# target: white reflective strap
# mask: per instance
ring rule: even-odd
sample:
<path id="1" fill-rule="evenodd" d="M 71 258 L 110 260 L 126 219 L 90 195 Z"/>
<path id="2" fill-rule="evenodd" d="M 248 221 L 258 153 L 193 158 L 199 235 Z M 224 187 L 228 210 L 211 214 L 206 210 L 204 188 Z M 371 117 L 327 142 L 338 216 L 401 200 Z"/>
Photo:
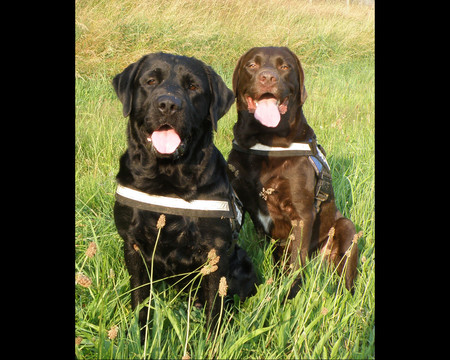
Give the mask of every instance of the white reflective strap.
<path id="1" fill-rule="evenodd" d="M 193 200 L 189 202 L 179 198 L 160 196 L 147 194 L 118 184 L 116 192 L 119 195 L 126 198 L 140 202 L 152 205 L 181 209 L 210 211 L 229 211 L 229 204 L 227 201 L 205 200 Z"/>
<path id="2" fill-rule="evenodd" d="M 293 143 L 288 147 L 287 148 L 281 147 L 271 147 L 258 143 L 256 144 L 250 148 L 250 150 L 267 151 L 306 151 L 311 150 L 309 144 L 307 143 Z"/>

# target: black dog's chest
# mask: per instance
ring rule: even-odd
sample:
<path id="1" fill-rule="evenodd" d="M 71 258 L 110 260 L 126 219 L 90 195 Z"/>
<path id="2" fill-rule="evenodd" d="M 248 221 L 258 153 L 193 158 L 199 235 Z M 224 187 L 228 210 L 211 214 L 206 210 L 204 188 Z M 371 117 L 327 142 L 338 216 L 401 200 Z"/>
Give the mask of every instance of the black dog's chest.
<path id="1" fill-rule="evenodd" d="M 205 254 L 202 253 L 202 244 L 198 240 L 201 233 L 196 219 L 172 215 L 165 215 L 165 225 L 160 229 L 157 228 L 157 222 L 160 215 L 145 211 L 140 211 L 139 222 L 135 228 L 135 240 L 140 249 L 142 250 L 148 263 L 154 262 L 154 265 L 165 275 L 170 275 L 187 270 L 193 270 L 206 260 Z M 152 257 L 155 247 L 156 243 L 156 248 L 154 257 Z M 182 259 L 182 264 L 179 263 Z"/>
<path id="2" fill-rule="evenodd" d="M 232 243 L 224 239 L 231 239 L 231 227 L 226 223 L 229 219 L 203 218 L 186 217 L 175 215 L 165 215 L 165 225 L 160 229 L 156 228 L 160 215 L 152 212 L 127 208 L 133 213 L 126 216 L 123 210 L 116 219 L 116 224 L 120 232 L 127 232 L 126 240 L 132 242 L 131 247 L 140 249 L 149 269 L 152 262 L 155 270 L 155 278 L 160 279 L 175 275 L 188 273 L 199 269 L 207 260 L 207 253 L 214 247 L 219 254 L 226 251 Z M 156 248 L 154 256 L 153 255 L 156 243 Z M 117 206 L 122 208 L 122 204 Z"/>

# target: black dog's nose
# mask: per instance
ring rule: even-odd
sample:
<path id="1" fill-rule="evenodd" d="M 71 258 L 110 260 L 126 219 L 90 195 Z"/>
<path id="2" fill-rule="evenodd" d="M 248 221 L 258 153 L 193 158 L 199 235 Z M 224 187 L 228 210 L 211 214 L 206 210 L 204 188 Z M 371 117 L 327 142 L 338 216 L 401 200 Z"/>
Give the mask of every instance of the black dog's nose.
<path id="1" fill-rule="evenodd" d="M 181 100 L 174 96 L 170 95 L 162 95 L 157 99 L 157 103 L 159 111 L 164 115 L 172 115 L 180 109 L 181 109 Z"/>
<path id="2" fill-rule="evenodd" d="M 278 74 L 277 74 L 274 72 L 267 70 L 263 70 L 259 75 L 259 80 L 263 86 L 270 86 L 275 85 L 278 81 Z"/>

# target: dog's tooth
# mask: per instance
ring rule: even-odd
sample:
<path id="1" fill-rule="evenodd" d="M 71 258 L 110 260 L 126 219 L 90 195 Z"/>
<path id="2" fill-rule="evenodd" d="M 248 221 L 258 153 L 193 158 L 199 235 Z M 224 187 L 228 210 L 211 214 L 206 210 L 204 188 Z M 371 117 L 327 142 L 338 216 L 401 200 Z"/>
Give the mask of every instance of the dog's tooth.
<path id="1" fill-rule="evenodd" d="M 258 104 L 259 105 L 257 101 L 255 101 L 256 108 L 257 106 L 258 108 Z"/>

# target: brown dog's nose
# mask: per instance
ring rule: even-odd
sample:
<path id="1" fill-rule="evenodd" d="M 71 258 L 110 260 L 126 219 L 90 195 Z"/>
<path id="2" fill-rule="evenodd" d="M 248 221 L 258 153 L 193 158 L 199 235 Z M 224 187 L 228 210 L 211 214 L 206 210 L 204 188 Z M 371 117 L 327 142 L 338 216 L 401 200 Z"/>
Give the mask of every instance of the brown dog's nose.
<path id="1" fill-rule="evenodd" d="M 172 115 L 176 112 L 181 108 L 181 100 L 174 96 L 168 95 L 163 95 L 158 98 L 158 108 L 160 112 L 164 115 Z"/>
<path id="2" fill-rule="evenodd" d="M 263 70 L 259 75 L 259 80 L 263 86 L 271 86 L 277 83 L 278 81 L 278 76 L 276 73 L 269 70 Z"/>

